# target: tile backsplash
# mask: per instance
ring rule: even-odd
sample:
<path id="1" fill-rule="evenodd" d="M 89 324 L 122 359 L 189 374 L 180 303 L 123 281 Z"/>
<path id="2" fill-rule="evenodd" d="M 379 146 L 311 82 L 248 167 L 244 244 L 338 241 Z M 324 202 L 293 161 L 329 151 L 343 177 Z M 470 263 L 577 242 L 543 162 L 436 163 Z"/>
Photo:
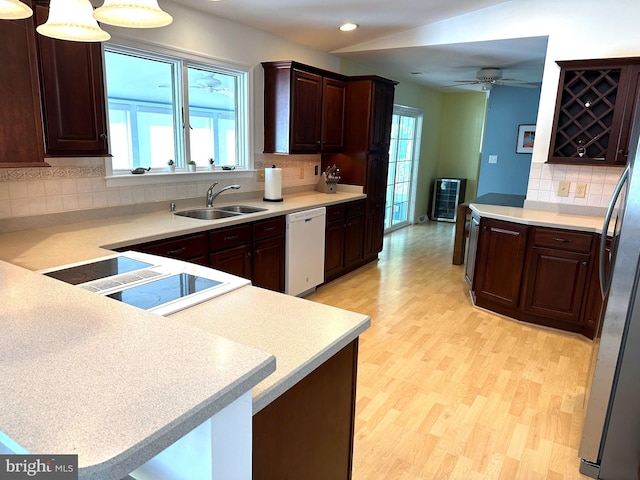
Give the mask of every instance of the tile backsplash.
<path id="1" fill-rule="evenodd" d="M 123 206 L 203 197 L 212 179 L 190 178 L 184 174 L 185 181 L 166 183 L 108 187 L 105 178 L 105 164 L 103 158 L 60 158 L 46 160 L 52 167 L 34 168 L 0 168 L 0 219 L 7 219 Z M 320 156 L 280 156 L 276 158 L 266 155 L 256 155 L 255 164 L 256 170 L 275 163 L 283 169 L 283 188 L 313 188 L 319 178 L 315 174 L 315 166 L 320 164 Z M 235 177 L 230 173 L 224 173 L 224 183 L 239 183 L 244 194 L 252 192 L 258 197 L 264 189 L 264 181 L 259 181 L 256 175 Z"/>
<path id="2" fill-rule="evenodd" d="M 592 210 L 606 208 L 610 200 L 616 184 L 623 170 L 621 167 L 583 166 L 533 163 L 531 167 L 526 198 L 528 204 L 535 202 L 536 206 L 545 203 L 558 206 L 588 207 Z M 569 182 L 568 196 L 559 195 L 560 182 Z M 586 185 L 584 197 L 576 196 L 578 184 Z"/>

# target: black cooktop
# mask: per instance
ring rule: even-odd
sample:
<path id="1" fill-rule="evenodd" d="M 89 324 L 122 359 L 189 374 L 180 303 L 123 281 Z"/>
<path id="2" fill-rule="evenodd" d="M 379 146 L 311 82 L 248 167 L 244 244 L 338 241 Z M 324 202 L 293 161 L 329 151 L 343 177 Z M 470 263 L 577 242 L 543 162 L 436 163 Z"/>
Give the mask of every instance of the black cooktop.
<path id="1" fill-rule="evenodd" d="M 95 280 L 154 266 L 151 264 L 136 260 L 123 256 L 116 257 L 95 262 L 46 273 L 44 274 L 73 285 L 77 285 Z"/>
<path id="2" fill-rule="evenodd" d="M 184 273 L 181 273 L 143 284 L 107 295 L 109 297 L 123 302 L 127 304 L 147 310 L 158 306 L 221 284 L 222 282 L 217 281 Z"/>

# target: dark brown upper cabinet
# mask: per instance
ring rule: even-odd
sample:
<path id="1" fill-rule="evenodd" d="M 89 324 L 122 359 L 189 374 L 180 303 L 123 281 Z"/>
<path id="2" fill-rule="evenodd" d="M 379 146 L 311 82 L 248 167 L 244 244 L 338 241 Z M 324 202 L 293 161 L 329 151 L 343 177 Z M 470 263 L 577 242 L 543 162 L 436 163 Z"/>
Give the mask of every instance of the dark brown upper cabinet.
<path id="1" fill-rule="evenodd" d="M 627 163 L 629 146 L 630 125 L 638 92 L 638 80 L 640 76 L 640 58 L 620 58 L 614 59 L 568 61 L 557 62 L 561 69 L 548 163 L 555 163 L 590 165 L 623 165 Z"/>
<path id="2" fill-rule="evenodd" d="M 264 73 L 264 153 L 286 153 L 297 154 L 341 151 L 344 146 L 344 128 L 346 77 L 293 61 L 262 62 Z"/>
<path id="3" fill-rule="evenodd" d="M 0 31 L 0 46 L 3 66 L 0 70 L 0 97 L 2 101 L 0 113 L 0 166 L 7 167 L 48 166 L 44 162 L 43 139 L 38 74 L 37 54 L 34 19 L 31 17 L 23 20 L 2 20 Z M 24 3 L 32 5 L 28 0 Z"/>
<path id="4" fill-rule="evenodd" d="M 107 129 L 103 72 L 102 48 L 100 43 L 76 42 L 54 39 L 36 34 L 37 42 L 45 144 L 45 153 L 49 156 L 99 156 L 108 154 Z M 37 4 L 35 13 L 38 25 L 44 23 L 48 17 L 48 6 Z"/>

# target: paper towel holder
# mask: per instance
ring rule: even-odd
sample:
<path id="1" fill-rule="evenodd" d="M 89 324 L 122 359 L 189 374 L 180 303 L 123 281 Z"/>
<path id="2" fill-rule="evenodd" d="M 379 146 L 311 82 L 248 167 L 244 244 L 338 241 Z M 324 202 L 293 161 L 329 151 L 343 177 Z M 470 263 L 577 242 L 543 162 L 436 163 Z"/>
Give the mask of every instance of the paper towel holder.
<path id="1" fill-rule="evenodd" d="M 279 198 L 274 199 L 272 198 L 268 198 L 265 196 L 264 198 L 263 196 L 263 201 L 272 202 L 283 202 L 283 198 L 282 196 Z M 273 164 L 271 168 L 275 169 L 276 168 L 277 168 L 275 164 Z M 281 192 L 280 193 L 281 195 Z"/>

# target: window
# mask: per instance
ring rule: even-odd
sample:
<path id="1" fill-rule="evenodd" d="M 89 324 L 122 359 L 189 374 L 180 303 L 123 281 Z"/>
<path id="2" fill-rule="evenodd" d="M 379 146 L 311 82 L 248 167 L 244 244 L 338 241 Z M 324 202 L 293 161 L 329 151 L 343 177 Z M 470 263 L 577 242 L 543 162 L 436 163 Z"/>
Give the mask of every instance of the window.
<path id="1" fill-rule="evenodd" d="M 189 56 L 177 56 L 108 44 L 105 47 L 105 63 L 112 166 L 114 172 L 126 172 L 139 166 L 164 171 L 169 160 L 173 159 L 178 169 L 184 169 L 188 160 L 194 160 L 199 167 L 207 167 L 211 160 L 218 166 L 248 167 L 247 72 L 211 63 L 206 59 Z"/>

